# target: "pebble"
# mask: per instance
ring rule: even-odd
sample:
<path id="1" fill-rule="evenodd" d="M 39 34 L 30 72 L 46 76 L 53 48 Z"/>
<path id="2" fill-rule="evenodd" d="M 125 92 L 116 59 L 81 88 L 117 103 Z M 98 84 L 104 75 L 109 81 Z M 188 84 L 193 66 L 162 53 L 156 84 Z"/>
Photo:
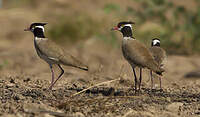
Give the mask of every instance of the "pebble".
<path id="1" fill-rule="evenodd" d="M 15 86 L 15 84 L 13 83 L 8 83 L 7 86 L 7 88 L 10 88 Z"/>
<path id="2" fill-rule="evenodd" d="M 178 112 L 179 108 L 179 107 L 183 106 L 183 103 L 179 102 L 175 102 L 170 104 L 165 108 L 169 111 L 174 112 Z"/>
<path id="3" fill-rule="evenodd" d="M 85 117 L 85 115 L 84 114 L 80 112 L 77 112 L 73 114 L 73 117 Z"/>

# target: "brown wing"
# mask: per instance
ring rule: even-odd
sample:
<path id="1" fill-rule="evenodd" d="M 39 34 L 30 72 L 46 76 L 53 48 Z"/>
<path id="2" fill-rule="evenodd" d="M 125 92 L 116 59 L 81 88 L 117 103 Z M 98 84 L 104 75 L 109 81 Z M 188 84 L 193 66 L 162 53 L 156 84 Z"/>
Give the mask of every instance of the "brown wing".
<path id="1" fill-rule="evenodd" d="M 124 40 L 123 43 L 123 47 L 122 47 L 125 52 L 122 52 L 126 54 L 127 58 L 128 59 L 132 61 L 135 65 L 142 67 L 146 67 L 156 72 L 163 72 L 163 70 L 159 68 L 158 64 L 156 62 L 153 58 L 152 54 L 150 52 L 145 46 L 145 45 L 136 40 Z"/>
<path id="2" fill-rule="evenodd" d="M 84 65 L 74 57 L 68 53 L 63 50 L 65 49 L 63 49 L 54 42 L 48 39 L 40 41 L 37 42 L 38 47 L 42 53 L 43 53 L 50 59 L 56 60 L 56 61 L 65 65 L 76 67 L 78 67 L 78 68 L 86 70 L 87 68 L 88 67 Z"/>
<path id="3" fill-rule="evenodd" d="M 154 46 L 150 48 L 150 50 L 156 62 L 160 65 L 163 63 L 164 59 L 166 59 L 166 54 L 165 50 L 160 47 Z"/>

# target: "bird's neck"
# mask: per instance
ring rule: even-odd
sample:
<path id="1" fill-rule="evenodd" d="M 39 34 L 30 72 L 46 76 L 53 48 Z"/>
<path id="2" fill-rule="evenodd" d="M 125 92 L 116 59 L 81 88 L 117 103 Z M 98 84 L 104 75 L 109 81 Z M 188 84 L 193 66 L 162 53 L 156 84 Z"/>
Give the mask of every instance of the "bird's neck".
<path id="1" fill-rule="evenodd" d="M 34 36 L 34 40 L 38 42 L 39 41 L 41 41 L 44 40 L 42 41 L 47 40 L 49 39 L 47 38 L 35 37 Z"/>
<path id="2" fill-rule="evenodd" d="M 127 26 L 123 27 L 121 30 L 122 35 L 123 33 L 123 38 L 126 39 L 134 39 L 133 36 L 131 27 Z"/>
<path id="3" fill-rule="evenodd" d="M 35 28 L 33 31 L 34 37 L 37 38 L 45 38 L 44 33 L 44 31 L 40 28 Z"/>
<path id="4" fill-rule="evenodd" d="M 135 38 L 131 37 L 123 37 L 123 40 L 135 40 Z"/>

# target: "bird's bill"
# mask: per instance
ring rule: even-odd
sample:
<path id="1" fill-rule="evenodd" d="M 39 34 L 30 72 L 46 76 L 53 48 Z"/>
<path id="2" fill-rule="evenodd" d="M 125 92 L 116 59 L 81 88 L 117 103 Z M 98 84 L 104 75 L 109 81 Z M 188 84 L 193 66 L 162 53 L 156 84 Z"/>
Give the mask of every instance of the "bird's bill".
<path id="1" fill-rule="evenodd" d="M 23 30 L 25 31 L 31 31 L 31 29 L 30 28 L 26 28 L 26 29 Z"/>
<path id="2" fill-rule="evenodd" d="M 120 29 L 116 26 L 117 27 L 114 27 L 110 30 L 118 30 Z"/>

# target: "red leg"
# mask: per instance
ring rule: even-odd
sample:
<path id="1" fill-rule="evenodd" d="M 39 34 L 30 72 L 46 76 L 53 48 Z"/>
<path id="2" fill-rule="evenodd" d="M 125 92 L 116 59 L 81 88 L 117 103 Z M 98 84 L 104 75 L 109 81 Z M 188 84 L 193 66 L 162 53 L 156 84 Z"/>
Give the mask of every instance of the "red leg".
<path id="1" fill-rule="evenodd" d="M 141 88 L 142 75 L 142 68 L 140 68 L 140 72 L 139 85 L 139 92 Z"/>
<path id="2" fill-rule="evenodd" d="M 159 77 L 160 83 L 160 91 L 162 88 L 161 83 L 162 85 L 161 78 L 162 77 Z"/>
<path id="3" fill-rule="evenodd" d="M 50 84 L 49 90 L 52 90 L 52 88 L 54 80 L 54 71 L 52 65 L 50 65 L 51 73 L 52 73 L 52 77 L 51 86 Z"/>
<path id="4" fill-rule="evenodd" d="M 152 71 L 150 71 L 151 81 L 151 91 L 153 89 L 154 83 L 152 73 Z"/>
<path id="5" fill-rule="evenodd" d="M 132 67 L 134 74 L 134 76 L 135 80 L 134 78 L 135 82 L 135 94 L 137 91 L 137 86 L 138 82 L 137 84 L 137 78 L 136 73 L 134 67 Z"/>
<path id="6" fill-rule="evenodd" d="M 59 80 L 64 73 L 64 71 L 60 65 L 58 64 L 59 69 L 60 67 L 61 72 L 57 79 L 56 79 L 50 87 L 51 89 L 55 83 Z"/>

